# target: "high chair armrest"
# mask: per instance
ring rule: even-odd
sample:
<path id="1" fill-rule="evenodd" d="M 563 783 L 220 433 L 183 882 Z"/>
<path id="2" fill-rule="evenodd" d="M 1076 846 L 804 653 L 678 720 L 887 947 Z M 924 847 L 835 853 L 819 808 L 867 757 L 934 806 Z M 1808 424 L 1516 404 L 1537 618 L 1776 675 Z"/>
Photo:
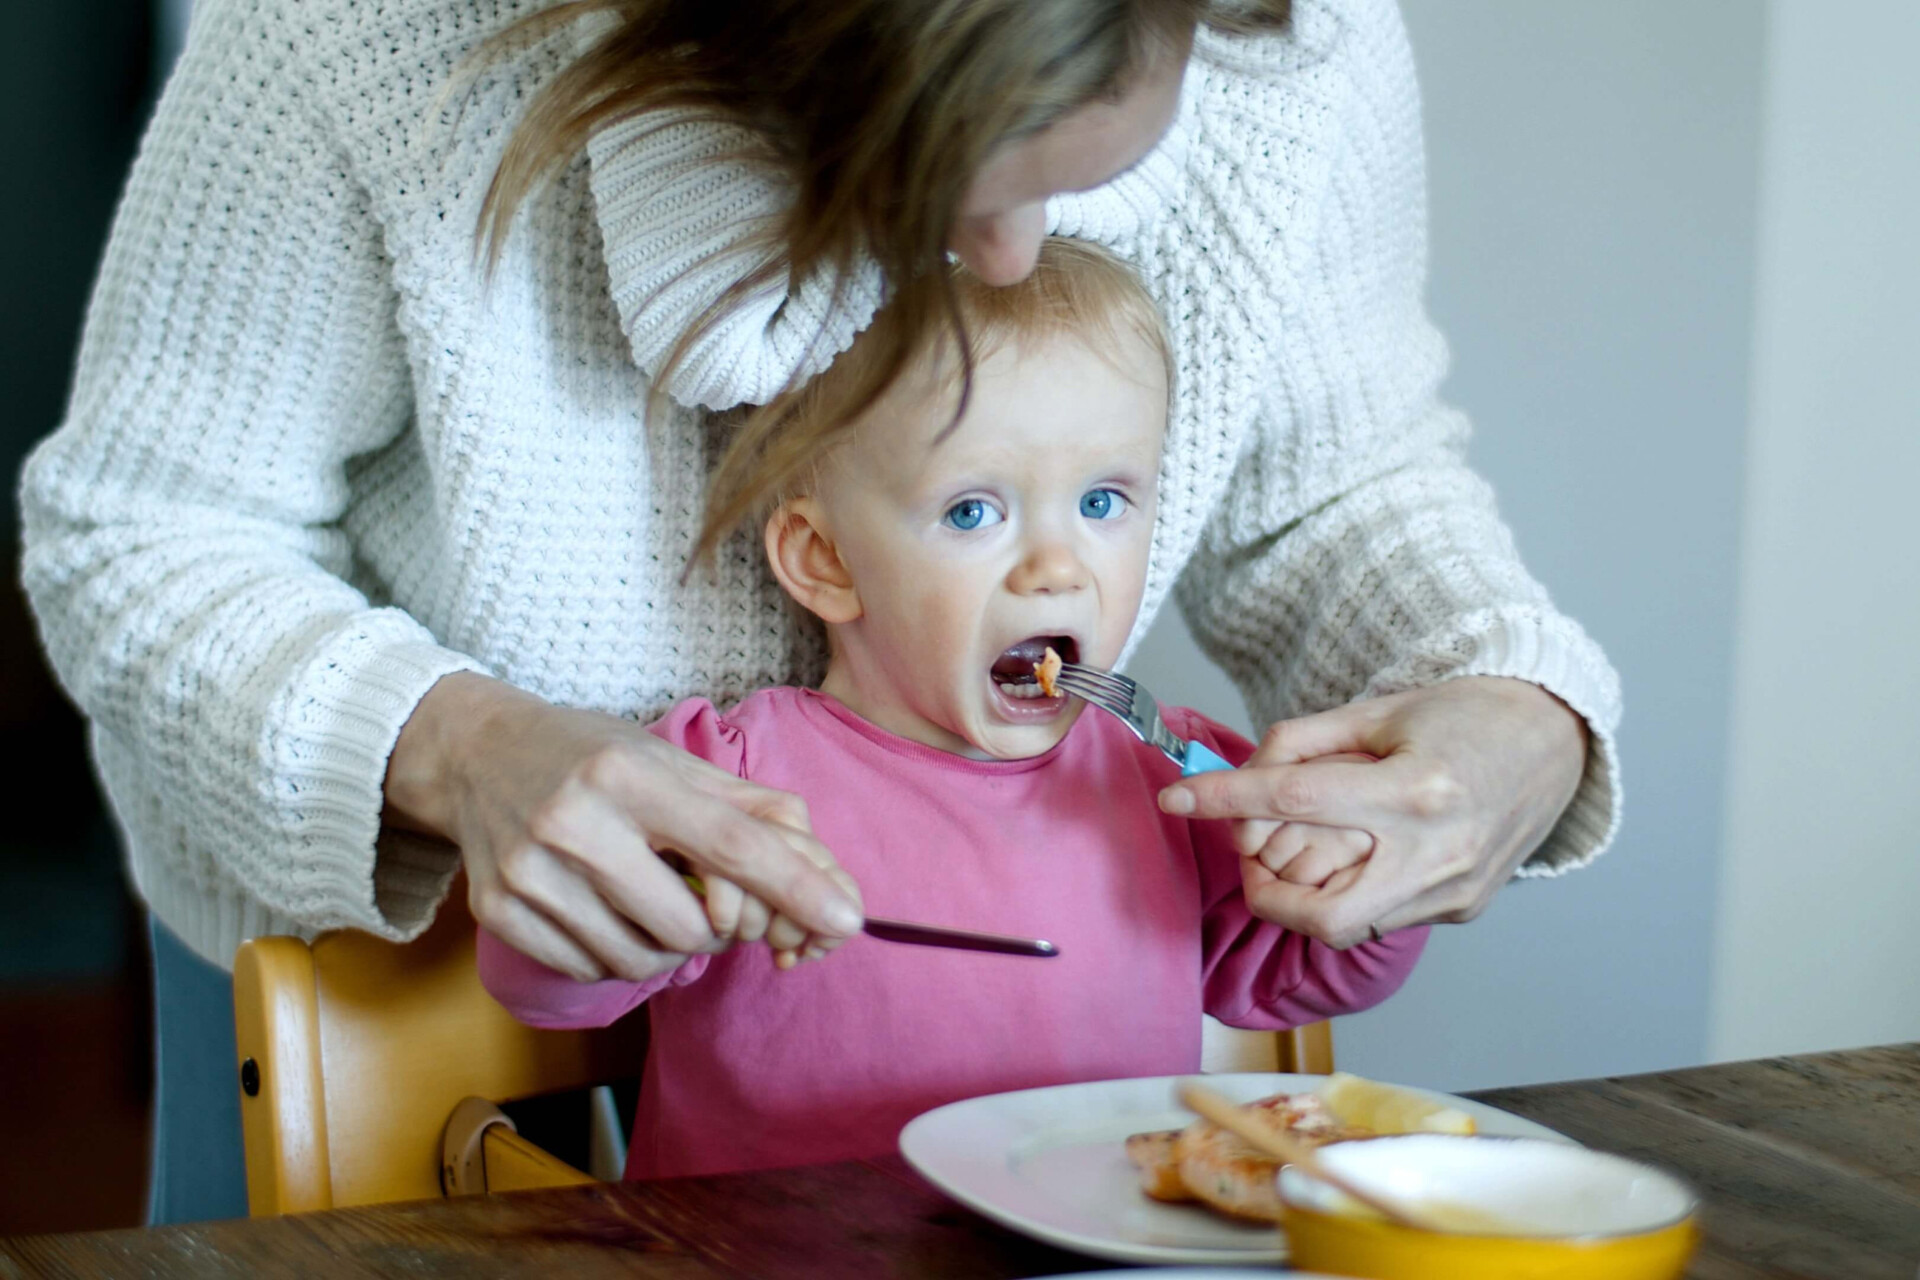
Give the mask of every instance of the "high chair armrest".
<path id="1" fill-rule="evenodd" d="M 456 1106 L 448 1121 L 442 1143 L 442 1185 L 447 1196 L 467 1195 L 592 1184 L 596 1179 L 545 1151 L 519 1134 L 512 1120 L 491 1102 L 471 1096 Z"/>
<path id="2" fill-rule="evenodd" d="M 322 1085 L 318 1000 L 313 955 L 305 942 L 291 937 L 258 937 L 242 944 L 236 954 L 233 974 L 237 1053 L 249 1211 L 254 1217 L 332 1208 L 325 1097 Z"/>

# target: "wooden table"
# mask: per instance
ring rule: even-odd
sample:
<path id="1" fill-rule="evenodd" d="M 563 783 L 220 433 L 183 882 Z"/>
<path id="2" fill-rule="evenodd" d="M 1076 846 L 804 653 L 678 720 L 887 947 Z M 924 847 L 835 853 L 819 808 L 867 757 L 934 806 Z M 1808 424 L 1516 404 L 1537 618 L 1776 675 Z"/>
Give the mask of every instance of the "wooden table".
<path id="1" fill-rule="evenodd" d="M 646 1277 L 652 1280 L 772 1280 L 880 1276 L 928 1280 L 1031 1277 L 1110 1266 L 1045 1247 L 1001 1229 L 935 1192 L 896 1157 L 795 1170 L 353 1209 L 283 1218 L 0 1241 L 0 1280 L 30 1277 L 492 1277 Z M 1689 1275 L 1705 1280 L 1801 1279 L 1914 1280 L 1920 1275 L 1920 1043 L 1626 1077 L 1487 1091 L 1473 1096 L 1556 1128 L 1590 1145 L 1662 1163 L 1688 1177 L 1706 1195 L 1705 1243 Z"/>

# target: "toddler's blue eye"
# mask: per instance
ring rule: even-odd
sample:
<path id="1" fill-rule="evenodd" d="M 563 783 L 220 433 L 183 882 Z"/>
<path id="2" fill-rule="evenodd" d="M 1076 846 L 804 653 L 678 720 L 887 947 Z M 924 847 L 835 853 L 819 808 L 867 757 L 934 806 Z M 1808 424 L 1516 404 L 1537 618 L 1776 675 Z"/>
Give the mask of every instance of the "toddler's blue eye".
<path id="1" fill-rule="evenodd" d="M 956 503 L 945 512 L 942 522 L 950 527 L 962 531 L 970 531 L 999 523 L 1002 517 L 999 511 L 982 499 L 970 498 Z"/>
<path id="2" fill-rule="evenodd" d="M 1126 498 L 1115 490 L 1102 488 L 1089 491 L 1082 496 L 1079 506 L 1080 514 L 1090 519 L 1099 520 L 1109 519 L 1118 516 L 1125 508 Z"/>

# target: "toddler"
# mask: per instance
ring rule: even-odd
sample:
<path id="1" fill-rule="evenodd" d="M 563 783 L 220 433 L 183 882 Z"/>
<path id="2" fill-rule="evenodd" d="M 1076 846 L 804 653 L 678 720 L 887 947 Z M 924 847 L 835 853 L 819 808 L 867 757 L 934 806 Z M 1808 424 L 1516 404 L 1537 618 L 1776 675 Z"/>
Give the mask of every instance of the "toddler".
<path id="1" fill-rule="evenodd" d="M 1026 282 L 992 290 L 960 275 L 955 286 L 977 359 L 963 415 L 953 343 L 914 354 L 896 383 L 853 423 L 810 422 L 804 397 L 789 428 L 807 456 L 784 464 L 764 527 L 769 563 L 786 592 L 827 627 L 831 660 L 820 689 L 768 688 L 723 714 L 703 698 L 680 703 L 652 732 L 744 778 L 803 797 L 815 829 L 876 915 L 1054 941 L 1059 957 L 1031 959 L 849 939 L 826 964 L 776 965 L 759 946 L 691 957 L 650 981 L 577 983 L 482 935 L 479 968 L 489 991 L 524 1022 L 562 1028 L 605 1025 L 646 1004 L 653 1029 L 626 1176 L 703 1174 L 867 1156 L 891 1150 L 902 1124 L 926 1109 L 973 1095 L 1069 1082 L 1197 1071 L 1203 1010 L 1234 1026 L 1279 1029 L 1372 1006 L 1400 987 L 1426 942 L 1423 928 L 1338 951 L 1251 915 L 1229 826 L 1161 814 L 1154 797 L 1178 770 L 1112 718 L 1066 698 L 1041 696 L 1032 668 L 1048 645 L 1069 660 L 1110 667 L 1133 627 L 1147 574 L 1169 384 L 1167 341 L 1152 303 L 1125 265 L 1088 246 L 1052 240 Z M 1164 708 L 1169 727 L 1239 765 L 1253 745 L 1192 711 Z M 856 379 L 884 333 L 885 314 L 821 379 Z"/>

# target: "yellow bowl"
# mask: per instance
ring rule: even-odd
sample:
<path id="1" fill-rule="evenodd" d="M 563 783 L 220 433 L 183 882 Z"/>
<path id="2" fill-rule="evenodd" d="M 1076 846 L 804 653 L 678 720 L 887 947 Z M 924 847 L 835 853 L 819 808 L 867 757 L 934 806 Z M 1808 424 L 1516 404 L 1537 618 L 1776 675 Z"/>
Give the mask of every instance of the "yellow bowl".
<path id="1" fill-rule="evenodd" d="M 1568 1144 L 1521 1138 L 1410 1135 L 1331 1145 L 1316 1154 L 1359 1186 L 1451 1218 L 1455 1229 L 1442 1231 L 1401 1227 L 1360 1208 L 1347 1197 L 1291 1167 L 1282 1170 L 1280 1184 L 1293 1267 L 1299 1270 L 1385 1280 L 1678 1280 L 1697 1243 L 1697 1196 L 1675 1176 L 1628 1159 Z"/>

